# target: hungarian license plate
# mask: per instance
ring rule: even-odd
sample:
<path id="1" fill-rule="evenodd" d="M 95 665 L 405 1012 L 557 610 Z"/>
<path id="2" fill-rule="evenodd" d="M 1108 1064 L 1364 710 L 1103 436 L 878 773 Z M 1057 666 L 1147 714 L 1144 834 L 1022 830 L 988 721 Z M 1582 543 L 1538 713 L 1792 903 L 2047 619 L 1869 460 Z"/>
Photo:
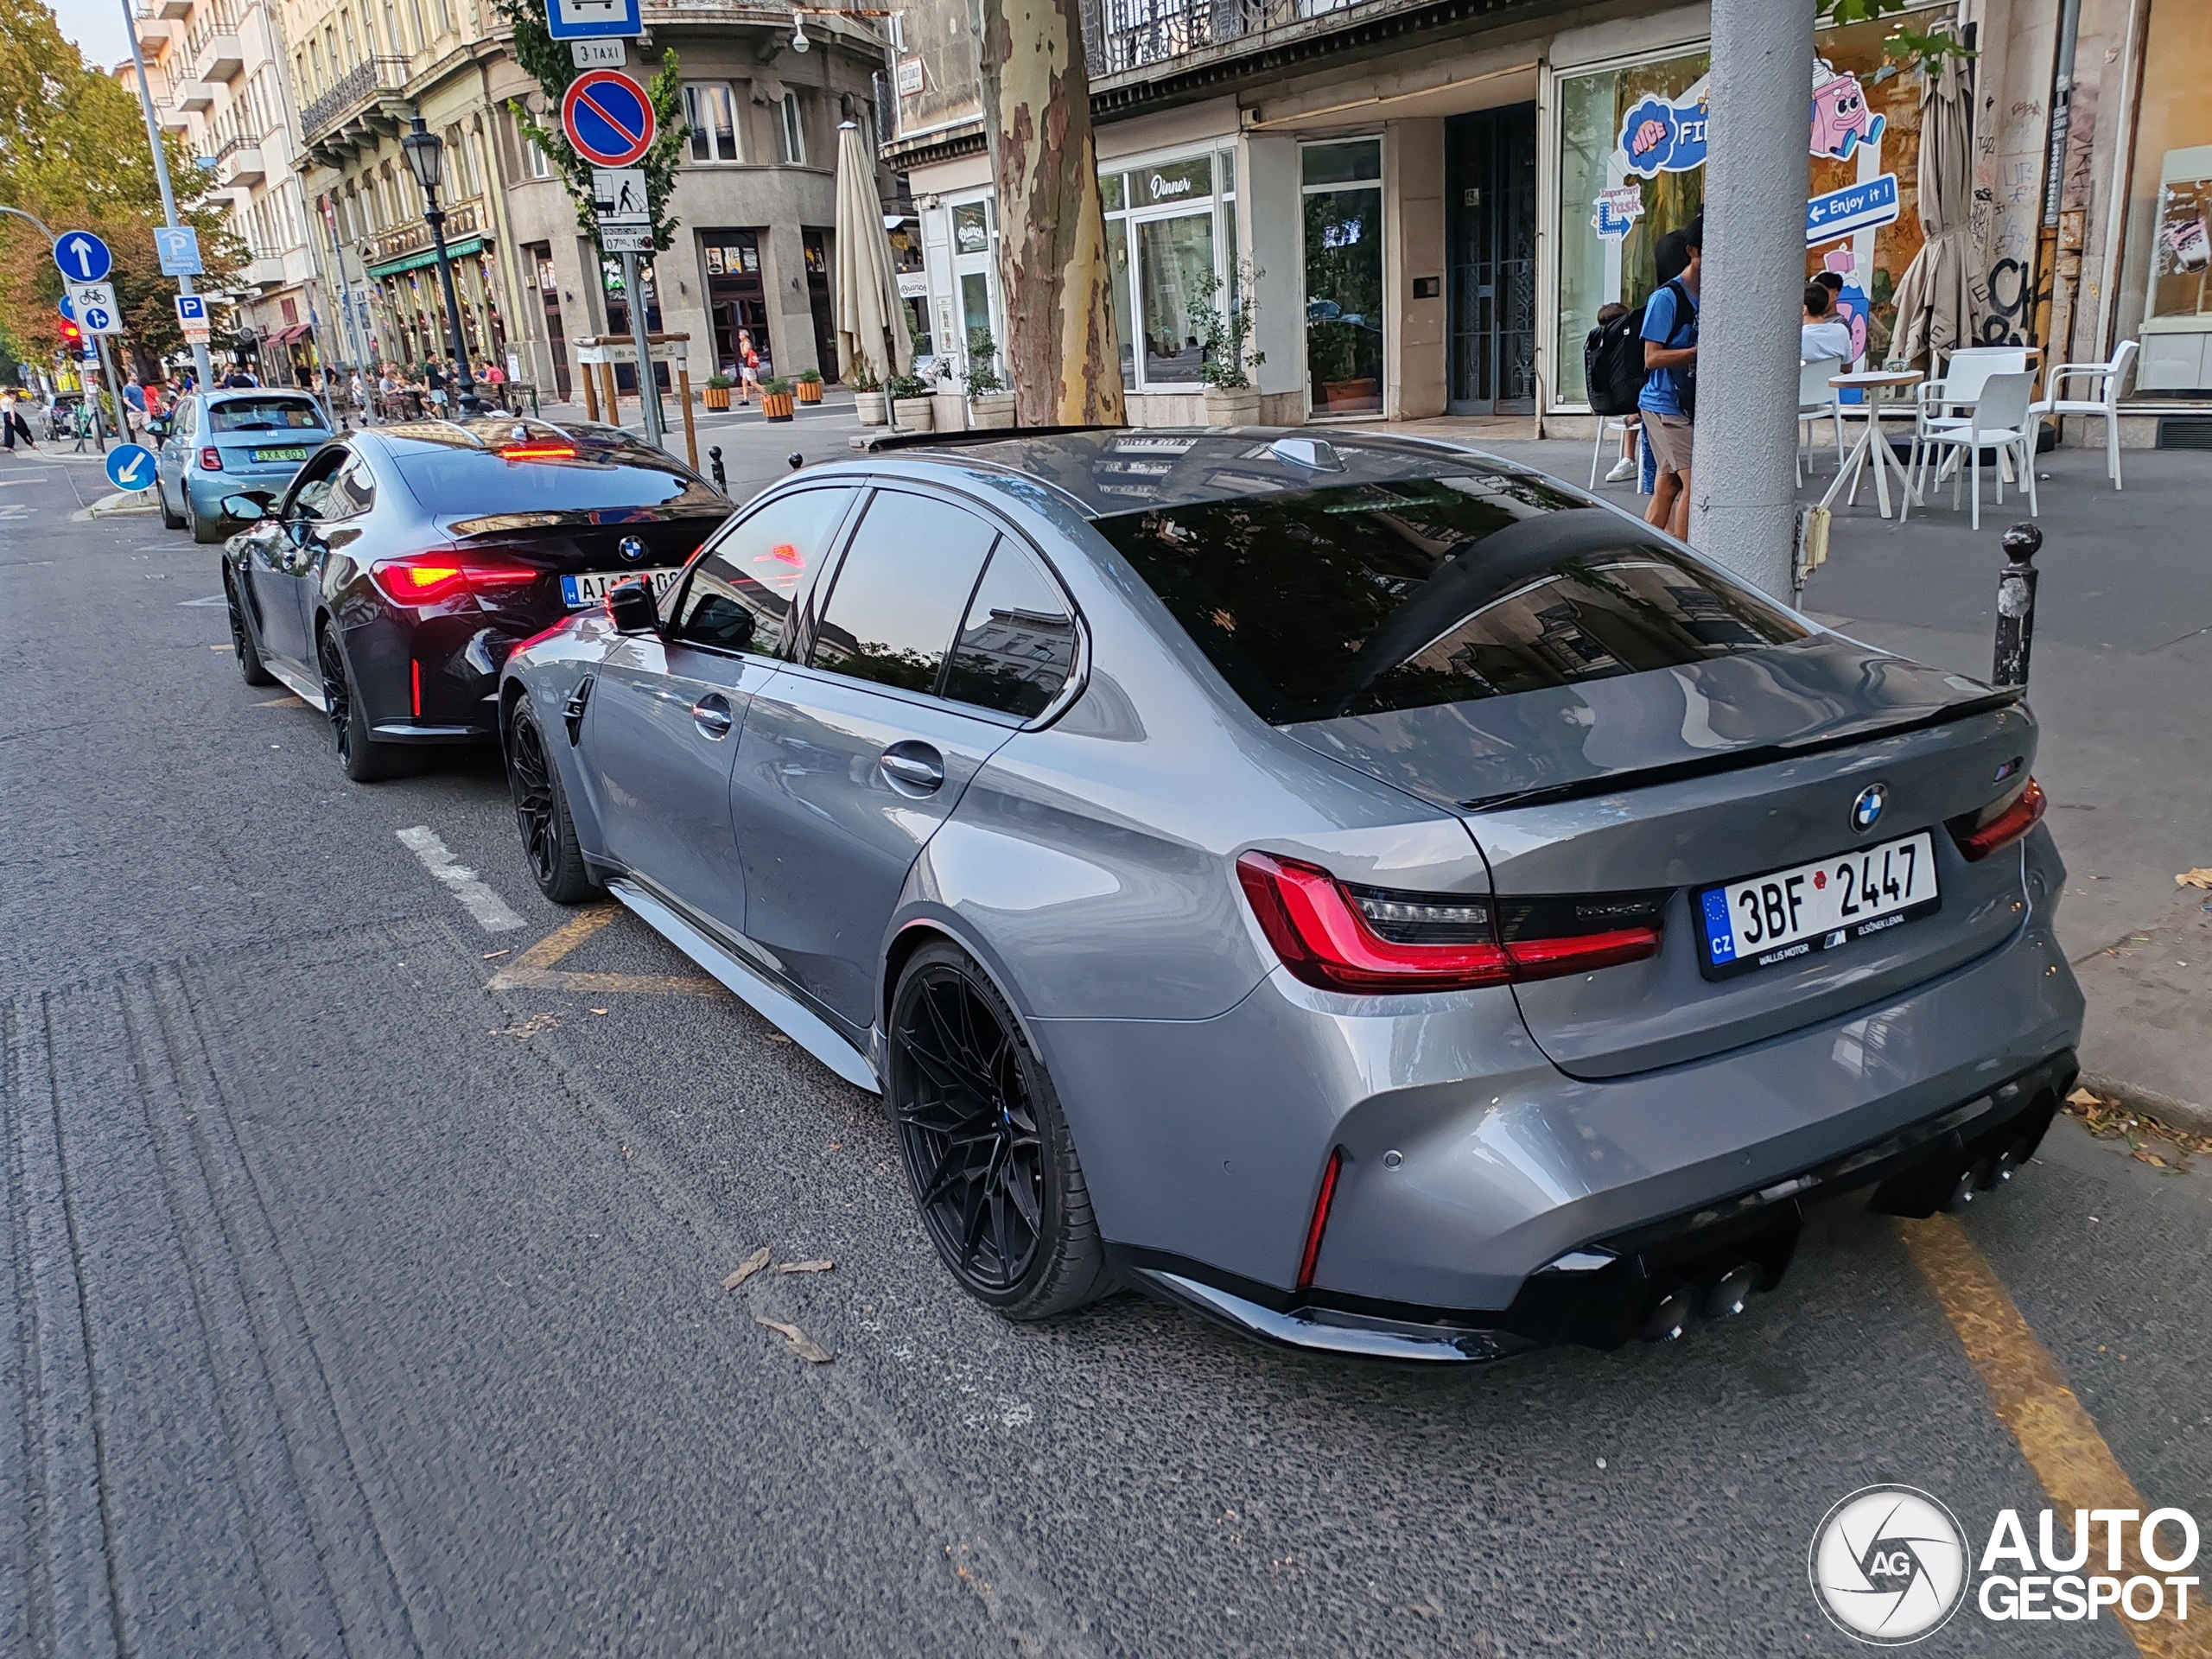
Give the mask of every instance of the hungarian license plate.
<path id="1" fill-rule="evenodd" d="M 1940 904 L 1931 833 L 1923 831 L 1898 840 L 1704 890 L 1697 896 L 1707 942 L 1701 968 L 1707 978 L 1719 978 L 1792 961 L 1874 934 L 1936 911 Z"/>
<path id="2" fill-rule="evenodd" d="M 306 447 L 288 447 L 256 448 L 251 451 L 252 460 L 257 463 L 305 461 L 309 452 Z"/>
<path id="3" fill-rule="evenodd" d="M 573 608 L 588 607 L 602 601 L 611 588 L 644 577 L 651 580 L 656 599 L 661 597 L 681 574 L 681 567 L 644 569 L 625 569 L 563 575 L 561 579 L 564 603 Z"/>

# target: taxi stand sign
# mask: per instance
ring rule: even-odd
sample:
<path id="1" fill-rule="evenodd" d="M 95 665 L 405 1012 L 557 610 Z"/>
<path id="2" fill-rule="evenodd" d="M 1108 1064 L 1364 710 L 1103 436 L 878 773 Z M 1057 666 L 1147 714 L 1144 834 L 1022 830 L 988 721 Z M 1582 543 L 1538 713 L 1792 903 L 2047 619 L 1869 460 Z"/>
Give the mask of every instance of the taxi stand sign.
<path id="1" fill-rule="evenodd" d="M 555 41 L 572 41 L 582 39 L 639 37 L 644 32 L 641 16 L 641 0 L 546 0 L 548 33 Z"/>

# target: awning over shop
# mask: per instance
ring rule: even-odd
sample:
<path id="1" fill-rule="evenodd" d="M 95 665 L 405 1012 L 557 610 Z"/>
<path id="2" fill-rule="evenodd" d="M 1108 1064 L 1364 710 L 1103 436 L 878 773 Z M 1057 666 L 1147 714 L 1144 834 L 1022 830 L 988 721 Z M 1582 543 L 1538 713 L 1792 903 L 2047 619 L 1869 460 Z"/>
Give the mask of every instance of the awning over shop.
<path id="1" fill-rule="evenodd" d="M 435 264 L 435 250 L 425 249 L 384 264 L 365 265 L 365 274 L 372 278 L 381 278 Z M 448 257 L 456 259 L 482 251 L 484 239 L 480 236 L 474 236 L 448 245 Z"/>
<path id="2" fill-rule="evenodd" d="M 269 336 L 270 343 L 281 346 L 289 345 L 307 336 L 311 331 L 311 325 L 303 323 L 279 328 Z"/>

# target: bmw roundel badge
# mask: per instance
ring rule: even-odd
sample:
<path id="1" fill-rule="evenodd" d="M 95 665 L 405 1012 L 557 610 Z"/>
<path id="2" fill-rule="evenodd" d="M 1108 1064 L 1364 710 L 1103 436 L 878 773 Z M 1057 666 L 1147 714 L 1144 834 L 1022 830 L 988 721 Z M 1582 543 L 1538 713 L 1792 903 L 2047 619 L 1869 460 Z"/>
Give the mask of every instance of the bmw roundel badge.
<path id="1" fill-rule="evenodd" d="M 630 562 L 635 563 L 643 559 L 646 552 L 646 548 L 641 540 L 634 536 L 628 536 L 622 538 L 618 545 L 618 550 L 622 557 Z"/>
<path id="2" fill-rule="evenodd" d="M 1851 810 L 1851 824 L 1854 832 L 1863 833 L 1873 828 L 1878 822 L 1885 807 L 1888 791 L 1886 785 L 1878 783 L 1868 786 L 1857 796 Z"/>

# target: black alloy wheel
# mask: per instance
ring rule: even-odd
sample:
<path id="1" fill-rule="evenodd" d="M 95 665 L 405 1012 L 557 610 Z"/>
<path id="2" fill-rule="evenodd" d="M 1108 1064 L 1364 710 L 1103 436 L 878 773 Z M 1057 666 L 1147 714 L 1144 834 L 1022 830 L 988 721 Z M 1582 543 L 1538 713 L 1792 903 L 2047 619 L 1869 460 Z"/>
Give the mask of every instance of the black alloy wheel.
<path id="1" fill-rule="evenodd" d="M 353 678 L 334 628 L 326 623 L 319 633 L 317 654 L 327 717 L 330 725 L 335 753 L 346 777 L 356 782 L 377 781 L 406 771 L 408 758 L 403 747 L 372 739 Z"/>
<path id="2" fill-rule="evenodd" d="M 188 479 L 183 490 L 183 509 L 187 525 L 197 544 L 214 544 L 226 539 L 223 531 L 223 522 L 219 517 L 212 523 L 201 518 L 193 500 Z"/>
<path id="3" fill-rule="evenodd" d="M 251 635 L 234 578 L 226 566 L 224 575 L 225 597 L 234 653 L 245 684 L 253 687 L 264 687 L 277 683 L 274 676 L 268 671 Z"/>
<path id="4" fill-rule="evenodd" d="M 507 745 L 507 771 L 518 827 L 531 873 L 541 892 L 553 902 L 572 906 L 598 895 L 600 889 L 584 863 L 556 766 L 544 743 L 542 728 L 526 701 L 517 704 L 512 718 Z"/>
<path id="5" fill-rule="evenodd" d="M 950 944 L 938 942 L 917 951 L 900 978 L 891 1019 L 889 1096 L 905 1164 L 925 1227 L 943 1260 L 969 1294 L 1011 1319 L 1034 1320 L 1084 1306 L 1115 1287 L 1076 1154 L 1049 1077 L 998 991 L 971 957 Z"/>

